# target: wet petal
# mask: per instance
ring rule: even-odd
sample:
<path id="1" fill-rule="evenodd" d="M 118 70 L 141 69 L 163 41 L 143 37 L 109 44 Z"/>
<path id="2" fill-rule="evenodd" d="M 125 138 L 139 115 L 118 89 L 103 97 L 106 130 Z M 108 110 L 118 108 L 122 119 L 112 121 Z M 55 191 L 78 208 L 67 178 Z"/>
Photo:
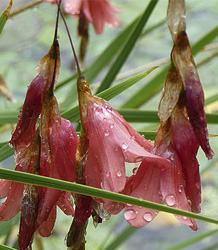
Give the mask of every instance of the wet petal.
<path id="1" fill-rule="evenodd" d="M 178 110 L 173 117 L 172 143 L 180 159 L 182 165 L 185 182 L 185 190 L 187 198 L 191 201 L 191 207 L 193 212 L 199 213 L 201 210 L 200 206 L 201 200 L 201 184 L 199 170 L 199 165 L 196 157 L 199 146 L 195 138 L 195 135 L 193 129 L 188 120 L 183 114 L 182 110 Z"/>
<path id="2" fill-rule="evenodd" d="M 50 236 L 54 226 L 56 218 L 56 206 L 54 206 L 51 210 L 49 215 L 47 219 L 47 220 L 40 224 L 39 228 L 38 229 L 38 233 L 43 237 L 48 237 Z"/>
<path id="3" fill-rule="evenodd" d="M 62 211 L 67 215 L 71 215 L 74 216 L 75 212 L 73 206 L 69 201 L 69 199 L 71 195 L 69 192 L 65 192 L 67 193 L 63 193 L 61 197 L 59 199 L 57 203 L 57 204 Z"/>
<path id="4" fill-rule="evenodd" d="M 6 201 L 1 205 L 0 210 L 0 221 L 7 221 L 13 218 L 20 210 L 21 203 L 23 192 L 23 188 L 24 184 L 13 182 L 12 181 L 11 188 L 8 193 Z"/>
<path id="5" fill-rule="evenodd" d="M 26 96 L 23 107 L 21 113 L 18 118 L 18 122 L 15 130 L 13 133 L 10 143 L 12 144 L 16 151 L 21 149 L 29 145 L 34 137 L 36 125 L 37 120 L 41 112 L 41 90 L 43 83 L 43 79 L 39 74 L 32 82 L 29 87 Z"/>
<path id="6" fill-rule="evenodd" d="M 0 199 L 2 199 L 6 197 L 8 193 L 10 188 L 11 188 L 11 183 L 13 182 L 1 179 L 0 180 Z"/>

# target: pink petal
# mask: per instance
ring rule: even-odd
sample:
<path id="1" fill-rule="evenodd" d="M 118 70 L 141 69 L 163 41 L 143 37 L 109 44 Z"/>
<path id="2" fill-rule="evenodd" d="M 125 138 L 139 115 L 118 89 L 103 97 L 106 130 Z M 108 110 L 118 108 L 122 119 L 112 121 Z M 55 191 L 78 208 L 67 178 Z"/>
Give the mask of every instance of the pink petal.
<path id="1" fill-rule="evenodd" d="M 56 206 L 54 206 L 51 210 L 49 215 L 47 219 L 47 220 L 40 224 L 39 228 L 38 229 L 38 233 L 43 237 L 48 237 L 50 236 L 54 226 L 56 218 Z"/>
<path id="2" fill-rule="evenodd" d="M 119 25 L 119 21 L 114 12 L 118 12 L 118 9 L 112 7 L 107 1 L 103 0 L 99 1 L 89 1 L 89 3 L 91 14 L 93 19 L 93 23 L 96 33 L 96 34 L 100 34 L 103 32 L 104 26 L 105 23 L 109 25 L 111 27 L 115 27 Z"/>
<path id="3" fill-rule="evenodd" d="M 84 123 L 87 130 L 87 135 L 89 139 L 89 150 L 85 172 L 87 184 L 88 185 L 117 192 L 122 192 L 126 182 L 125 169 L 124 161 L 133 163 L 142 161 L 142 157 L 154 157 L 143 148 L 152 149 L 152 144 L 146 140 L 133 129 L 122 117 L 105 102 L 101 99 L 92 96 L 92 101 L 88 108 Z"/>
<path id="4" fill-rule="evenodd" d="M 12 182 L 10 181 L 5 180 L 1 179 L 0 180 L 0 199 L 2 199 L 6 197 L 9 191 L 9 190 L 11 187 Z"/>
<path id="5" fill-rule="evenodd" d="M 68 181 L 74 181 L 74 174 L 75 156 L 76 150 L 78 143 L 78 138 L 76 133 L 70 121 L 61 118 L 61 120 L 57 119 L 55 123 L 51 124 L 50 128 L 49 129 L 49 142 L 52 159 L 53 167 L 57 169 L 59 175 L 60 175 L 61 179 Z"/>
<path id="6" fill-rule="evenodd" d="M 65 0 L 64 3 L 64 11 L 69 14 L 78 16 L 80 13 L 82 7 L 83 1 L 84 0 Z M 86 2 L 85 0 L 84 2 Z"/>
<path id="7" fill-rule="evenodd" d="M 163 156 L 163 157 L 171 160 L 172 164 L 172 168 L 165 169 L 161 174 L 161 192 L 166 205 L 180 209 L 188 211 L 191 211 L 190 206 L 187 200 L 184 188 L 184 180 L 182 167 L 178 156 L 171 146 L 168 146 L 168 147 Z M 198 230 L 195 220 L 182 216 L 176 216 L 177 219 L 184 224 L 188 225 L 190 227 L 194 230 Z"/>
<path id="8" fill-rule="evenodd" d="M 16 151 L 17 151 L 29 145 L 34 137 L 35 131 L 36 122 L 41 112 L 41 90 L 43 82 L 43 79 L 39 74 L 32 82 L 29 87 L 26 96 L 23 107 L 21 113 L 18 118 L 18 122 L 15 130 L 13 133 L 10 143 L 12 144 Z"/>
<path id="9" fill-rule="evenodd" d="M 201 199 L 201 184 L 199 170 L 199 165 L 196 157 L 199 146 L 195 138 L 195 133 L 194 135 L 193 129 L 188 120 L 182 113 L 182 111 L 178 111 L 176 115 L 173 117 L 173 121 L 172 142 L 175 149 L 180 159 L 182 166 L 184 176 L 185 180 L 185 190 L 187 198 L 191 201 L 191 207 L 193 212 L 199 213 L 201 209 L 200 207 Z"/>
<path id="10" fill-rule="evenodd" d="M 23 188 L 24 184 L 13 182 L 12 181 L 11 187 L 8 192 L 6 201 L 1 205 L 0 210 L 0 221 L 7 221 L 13 218 L 20 210 L 21 203 L 23 192 Z"/>
<path id="11" fill-rule="evenodd" d="M 69 199 L 71 195 L 69 192 L 67 192 L 63 194 L 59 199 L 57 203 L 57 204 L 62 211 L 67 215 L 71 215 L 74 216 L 75 212 L 73 207 L 71 203 L 70 204 Z"/>

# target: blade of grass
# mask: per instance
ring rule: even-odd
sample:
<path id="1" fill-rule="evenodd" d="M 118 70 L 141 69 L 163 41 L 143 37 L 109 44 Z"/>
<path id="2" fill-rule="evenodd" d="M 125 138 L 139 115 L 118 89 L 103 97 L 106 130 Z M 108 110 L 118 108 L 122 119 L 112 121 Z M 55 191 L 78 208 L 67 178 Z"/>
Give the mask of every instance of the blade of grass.
<path id="1" fill-rule="evenodd" d="M 164 67 L 161 72 L 152 79 L 144 86 L 138 91 L 132 95 L 132 97 L 127 100 L 121 107 L 122 108 L 137 108 L 149 100 L 161 90 L 166 77 L 169 66 L 169 65 L 165 67 Z M 192 48 L 193 55 L 195 55 L 201 51 L 205 46 L 215 39 L 218 35 L 218 26 L 217 26 L 209 32 L 193 45 Z"/>
<path id="2" fill-rule="evenodd" d="M 103 98 L 108 101 L 114 97 L 121 93 L 125 90 L 132 86 L 145 77 L 152 71 L 156 68 L 154 68 L 149 70 L 148 71 L 132 77 L 100 93 L 96 96 Z M 79 119 L 79 110 L 78 106 L 75 107 L 70 109 L 62 113 L 62 116 L 67 119 L 68 119 L 73 122 L 77 122 Z M 0 124 L 1 122 L 1 112 L 0 114 Z"/>
<path id="3" fill-rule="evenodd" d="M 85 70 L 84 74 L 86 78 L 89 83 L 90 84 L 96 77 L 109 63 L 118 52 L 123 46 L 124 42 L 127 41 L 127 40 L 138 22 L 141 16 L 141 14 L 129 24 L 108 46 L 92 64 L 87 70 Z M 74 76 L 68 78 L 62 82 L 58 84 L 57 83 L 56 89 L 57 89 L 66 84 L 74 79 L 76 79 L 76 74 L 72 75 Z"/>
<path id="4" fill-rule="evenodd" d="M 5 245 L 0 244 L 0 249 L 3 250 L 17 250 L 17 249 L 9 247 Z"/>
<path id="5" fill-rule="evenodd" d="M 111 84 L 120 70 L 129 55 L 132 50 L 134 46 L 144 27 L 153 11 L 158 1 L 159 0 L 151 0 L 149 4 L 138 23 L 136 27 L 129 38 L 126 42 L 122 50 L 117 57 L 117 58 L 109 70 L 102 82 L 96 93 L 99 93 L 108 88 Z"/>
<path id="6" fill-rule="evenodd" d="M 14 154 L 14 149 L 9 147 L 8 143 L 4 143 L 6 144 L 0 148 L 0 162 L 1 162 L 9 157 Z"/>
<path id="7" fill-rule="evenodd" d="M 3 12 L 0 17 L 0 34 L 1 34 L 5 25 L 10 14 L 11 9 L 12 5 L 12 0 L 10 0 L 10 2 L 8 6 Z"/>
<path id="8" fill-rule="evenodd" d="M 218 93 L 214 95 L 212 95 L 212 96 L 207 98 L 205 101 L 205 106 L 206 106 L 212 103 L 217 101 L 218 99 Z"/>
<path id="9" fill-rule="evenodd" d="M 187 247 L 195 244 L 208 237 L 209 237 L 218 232 L 218 229 L 214 229 L 216 230 L 211 230 L 211 231 L 200 234 L 194 237 L 184 241 L 177 244 L 175 244 L 175 245 L 165 249 L 166 250 L 178 250 L 183 249 Z"/>
<path id="10" fill-rule="evenodd" d="M 12 181 L 29 184 L 46 187 L 80 194 L 109 200 L 126 204 L 129 204 L 137 206 L 165 212 L 181 216 L 185 216 L 191 218 L 218 225 L 218 220 L 213 218 L 200 215 L 174 208 L 140 199 L 139 199 L 125 195 L 115 193 L 79 184 L 60 180 L 42 176 L 27 173 L 5 169 L 0 169 L 0 178 Z"/>
<path id="11" fill-rule="evenodd" d="M 107 250 L 114 250 L 118 248 L 116 247 L 118 247 L 124 242 L 132 236 L 138 229 L 139 228 L 134 228 L 130 226 L 127 226 L 121 233 L 117 235 L 117 237 L 104 249 Z"/>

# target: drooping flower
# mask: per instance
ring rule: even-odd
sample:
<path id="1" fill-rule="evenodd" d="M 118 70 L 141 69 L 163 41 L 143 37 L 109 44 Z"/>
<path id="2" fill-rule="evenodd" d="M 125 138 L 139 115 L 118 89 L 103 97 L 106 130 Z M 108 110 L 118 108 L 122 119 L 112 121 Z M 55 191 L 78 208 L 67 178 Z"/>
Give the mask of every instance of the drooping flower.
<path id="1" fill-rule="evenodd" d="M 73 15 L 78 18 L 82 13 L 87 21 L 93 24 L 96 34 L 100 34 L 102 33 L 104 28 L 104 24 L 106 24 L 111 27 L 115 27 L 119 25 L 119 21 L 115 13 L 119 13 L 120 11 L 119 9 L 114 7 L 106 0 L 65 0 L 64 3 L 64 9 L 66 13 Z M 56 3 L 56 0 L 42 0 L 54 4 Z"/>
<path id="2" fill-rule="evenodd" d="M 76 148 L 78 143 L 78 139 L 74 129 L 69 121 L 60 117 L 58 105 L 53 93 L 58 74 L 60 62 L 58 41 L 55 40 L 49 52 L 40 62 L 38 66 L 39 70 L 39 74 L 33 81 L 29 87 L 21 114 L 19 118 L 17 126 L 12 136 L 11 143 L 15 149 L 15 156 L 16 170 L 69 181 L 74 181 L 74 165 Z M 7 196 L 7 200 L 2 205 L 0 209 L 0 217 L 4 220 L 8 220 L 21 211 L 21 217 L 19 235 L 19 245 L 20 249 L 25 249 L 31 244 L 34 232 L 38 230 L 39 234 L 46 237 L 50 235 L 54 225 L 56 217 L 56 208 L 57 204 L 67 215 L 74 215 L 74 211 L 73 207 L 68 200 L 71 194 L 54 189 L 10 182 L 2 181 L 0 188 L 0 197 L 3 198 Z M 36 131 L 36 122 L 41 112 L 41 116 L 39 130 Z M 16 205 L 11 209 L 16 196 Z"/>
<path id="3" fill-rule="evenodd" d="M 204 95 L 203 91 L 194 61 L 192 54 L 191 49 L 186 31 L 185 0 L 173 1 L 170 0 L 169 2 L 167 18 L 168 22 L 168 26 L 174 43 L 174 47 L 172 51 L 172 61 L 182 81 L 182 84 L 185 96 L 185 104 L 187 111 L 189 119 L 199 145 L 201 146 L 206 155 L 208 159 L 212 158 L 214 154 L 209 144 L 206 117 L 204 109 Z"/>

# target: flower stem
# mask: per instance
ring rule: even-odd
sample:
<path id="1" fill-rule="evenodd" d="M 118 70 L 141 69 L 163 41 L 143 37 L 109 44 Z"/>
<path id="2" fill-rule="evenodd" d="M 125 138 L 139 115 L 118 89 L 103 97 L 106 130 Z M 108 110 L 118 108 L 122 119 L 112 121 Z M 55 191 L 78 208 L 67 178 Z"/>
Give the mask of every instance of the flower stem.
<path id="1" fill-rule="evenodd" d="M 22 7 L 12 12 L 11 13 L 9 17 L 10 18 L 21 13 L 26 10 L 34 7 L 42 3 L 42 2 L 41 0 L 38 0 L 34 1 L 25 5 Z"/>

